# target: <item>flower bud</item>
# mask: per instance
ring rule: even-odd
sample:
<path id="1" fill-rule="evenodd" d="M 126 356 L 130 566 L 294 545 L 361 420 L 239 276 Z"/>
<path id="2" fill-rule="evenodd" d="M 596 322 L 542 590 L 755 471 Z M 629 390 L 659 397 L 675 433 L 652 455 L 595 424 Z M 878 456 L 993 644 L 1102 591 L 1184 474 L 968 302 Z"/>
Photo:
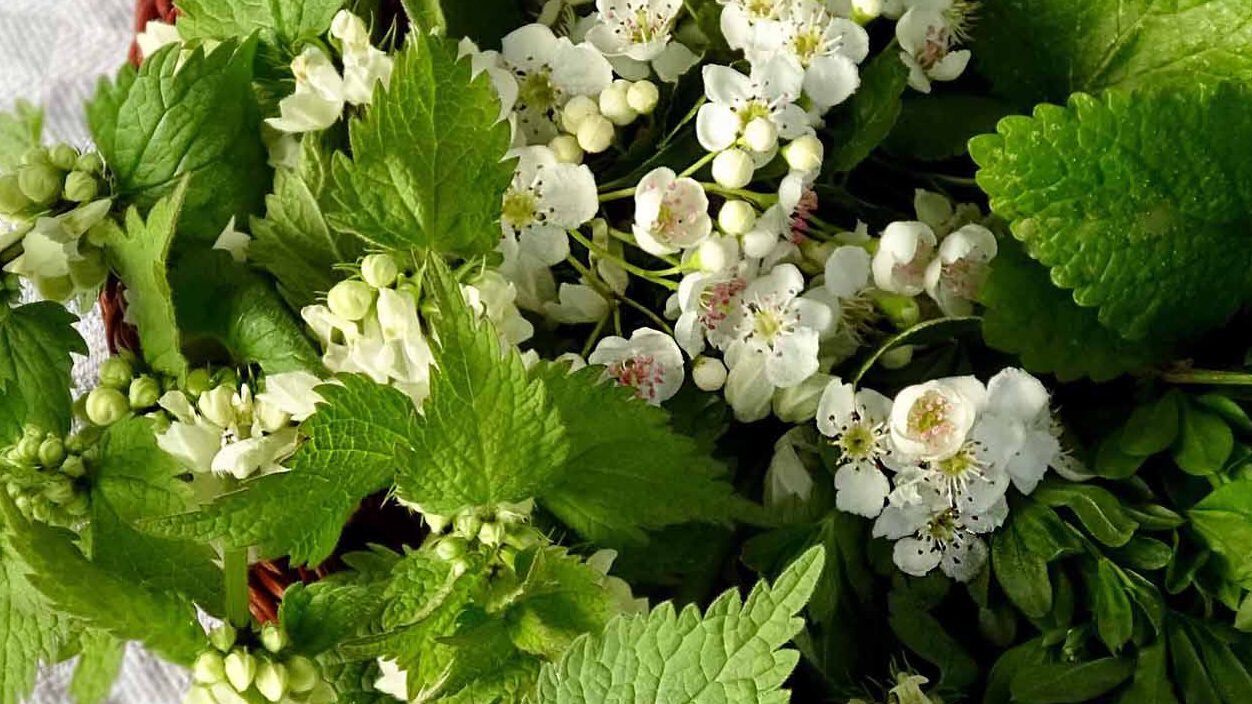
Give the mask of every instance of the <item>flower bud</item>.
<path id="1" fill-rule="evenodd" d="M 21 192 L 34 203 L 40 205 L 48 205 L 55 201 L 62 193 L 64 174 L 51 165 L 33 164 L 21 168 L 18 172 L 18 181 Z"/>
<path id="2" fill-rule="evenodd" d="M 99 377 L 100 385 L 112 388 L 120 389 L 128 387 L 133 377 L 133 367 L 127 359 L 119 356 L 114 356 L 103 361 L 100 366 Z"/>
<path id="3" fill-rule="evenodd" d="M 328 306 L 335 315 L 346 320 L 353 321 L 361 320 L 367 315 L 374 300 L 374 291 L 364 281 L 346 280 L 338 283 L 330 289 L 327 299 Z"/>
<path id="4" fill-rule="evenodd" d="M 693 380 L 699 389 L 708 392 L 715 392 L 723 387 L 728 375 L 727 368 L 721 360 L 705 356 L 698 356 L 693 363 L 692 374 Z"/>
<path id="5" fill-rule="evenodd" d="M 49 160 L 51 164 L 61 171 L 66 172 L 73 170 L 79 155 L 77 151 L 69 145 L 64 143 L 54 146 L 49 152 Z"/>
<path id="6" fill-rule="evenodd" d="M 89 499 L 87 494 L 75 492 L 68 502 L 64 503 L 63 507 L 66 513 L 73 517 L 78 518 L 86 515 L 90 507 Z"/>
<path id="7" fill-rule="evenodd" d="M 95 177 L 85 172 L 73 171 L 65 179 L 63 190 L 64 199 L 71 202 L 82 203 L 94 199 L 98 193 L 99 183 Z"/>
<path id="8" fill-rule="evenodd" d="M 227 680 L 235 690 L 242 693 L 247 690 L 254 680 L 257 669 L 256 658 L 243 650 L 237 649 L 230 652 L 224 659 L 224 671 Z"/>
<path id="9" fill-rule="evenodd" d="M 270 702 L 280 702 L 286 694 L 288 683 L 288 675 L 286 667 L 282 664 L 268 661 L 263 661 L 258 668 L 255 680 L 256 689 Z"/>
<path id="10" fill-rule="evenodd" d="M 56 505 L 64 505 L 75 497 L 74 486 L 71 479 L 61 474 L 54 474 L 49 477 L 43 489 L 43 496 Z"/>
<path id="11" fill-rule="evenodd" d="M 214 696 L 211 690 L 207 687 L 196 685 L 190 688 L 182 701 L 182 704 L 220 704 Z"/>
<path id="12" fill-rule="evenodd" d="M 743 142 L 750 150 L 760 153 L 768 152 L 776 147 L 778 138 L 778 129 L 772 121 L 763 117 L 757 117 L 750 121 L 744 129 Z"/>
<path id="13" fill-rule="evenodd" d="M 43 440 L 38 449 L 38 456 L 39 462 L 43 467 L 54 468 L 60 466 L 66 457 L 63 441 L 59 437 L 49 436 Z"/>
<path id="14" fill-rule="evenodd" d="M 755 170 L 754 164 L 750 156 L 743 150 L 736 148 L 732 148 L 719 153 L 712 162 L 712 172 L 714 180 L 723 187 L 729 189 L 737 189 L 742 188 L 750 182 Z"/>
<path id="15" fill-rule="evenodd" d="M 628 93 L 632 82 L 619 79 L 614 81 L 599 94 L 599 109 L 602 115 L 618 126 L 625 126 L 630 124 L 638 118 L 638 113 L 630 105 L 628 101 Z"/>
<path id="16" fill-rule="evenodd" d="M 59 468 L 62 474 L 72 478 L 76 478 L 84 476 L 86 472 L 86 467 L 81 457 L 76 455 L 70 455 L 64 460 Z"/>
<path id="17" fill-rule="evenodd" d="M 361 265 L 362 277 L 367 284 L 375 288 L 388 288 L 394 284 L 399 274 L 399 269 L 394 259 L 389 254 L 372 254 L 363 259 Z"/>
<path id="18" fill-rule="evenodd" d="M 233 424 L 237 418 L 232 400 L 236 392 L 235 387 L 222 384 L 201 395 L 197 403 L 200 413 L 208 420 L 218 426 L 224 428 Z"/>
<path id="19" fill-rule="evenodd" d="M 479 541 L 488 546 L 493 547 L 500 545 L 503 540 L 505 533 L 505 526 L 499 522 L 483 523 L 477 535 Z"/>
<path id="20" fill-rule="evenodd" d="M 19 441 L 15 449 L 15 459 L 23 463 L 32 464 L 39 460 L 39 451 L 44 438 L 42 433 L 39 435 L 26 435 Z"/>
<path id="21" fill-rule="evenodd" d="M 548 146 L 553 151 L 559 162 L 570 164 L 579 164 L 583 161 L 585 154 L 576 137 L 568 134 L 562 134 L 552 139 Z"/>
<path id="22" fill-rule="evenodd" d="M 784 158 L 792 170 L 803 172 L 813 172 L 820 169 L 824 156 L 824 147 L 821 141 L 814 135 L 805 135 L 787 144 L 783 151 Z"/>
<path id="23" fill-rule="evenodd" d="M 72 279 L 69 275 L 46 278 L 39 278 L 35 280 L 36 289 L 44 299 L 63 302 L 68 300 L 74 294 L 74 284 Z"/>
<path id="24" fill-rule="evenodd" d="M 212 376 L 208 369 L 202 368 L 198 368 L 190 371 L 187 376 L 186 381 L 184 385 L 186 393 L 194 398 L 198 398 L 202 394 L 211 389 L 213 385 Z"/>
<path id="25" fill-rule="evenodd" d="M 649 80 L 641 80 L 631 85 L 627 92 L 627 101 L 630 107 L 639 114 L 646 115 L 652 113 L 659 100 L 659 88 Z"/>
<path id="26" fill-rule="evenodd" d="M 580 127 L 585 120 L 594 116 L 600 116 L 600 110 L 597 101 L 587 96 L 576 96 L 567 103 L 561 114 L 562 125 L 566 132 L 573 134 L 577 134 Z"/>
<path id="27" fill-rule="evenodd" d="M 277 653 L 283 649 L 288 643 L 288 637 L 284 630 L 273 623 L 262 626 L 260 637 L 263 646 L 272 653 Z"/>
<path id="28" fill-rule="evenodd" d="M 454 520 L 454 528 L 456 532 L 463 536 L 471 538 L 477 534 L 482 525 L 482 521 L 480 517 L 470 511 L 456 516 Z"/>
<path id="29" fill-rule="evenodd" d="M 735 235 L 742 235 L 751 230 L 756 223 L 757 217 L 755 209 L 748 203 L 742 200 L 727 200 L 719 211 L 718 223 L 722 230 L 728 234 Z"/>
<path id="30" fill-rule="evenodd" d="M 73 168 L 76 171 L 87 173 L 97 177 L 102 174 L 104 167 L 104 163 L 102 157 L 96 152 L 87 152 L 79 156 L 76 161 Z"/>
<path id="31" fill-rule="evenodd" d="M 577 137 L 579 145 L 588 153 L 597 154 L 603 152 L 608 149 L 614 138 L 614 126 L 610 121 L 602 116 L 597 115 L 586 118 L 578 127 Z"/>
<path id="32" fill-rule="evenodd" d="M 912 345 L 899 345 L 881 354 L 879 358 L 879 364 L 886 369 L 899 369 L 911 363 L 915 347 Z"/>
<path id="33" fill-rule="evenodd" d="M 852 0 L 852 17 L 853 21 L 859 24 L 864 25 L 881 15 L 883 0 Z"/>
<path id="34" fill-rule="evenodd" d="M 447 537 L 440 540 L 436 543 L 434 548 L 436 556 L 443 560 L 448 561 L 456 559 L 465 554 L 467 546 L 466 542 L 463 538 L 457 537 Z"/>
<path id="35" fill-rule="evenodd" d="M 197 683 L 211 685 L 222 681 L 225 676 L 224 662 L 221 654 L 213 650 L 203 651 L 196 659 L 193 668 L 193 678 Z"/>
<path id="36" fill-rule="evenodd" d="M 236 641 L 237 633 L 235 628 L 228 623 L 224 623 L 210 631 L 209 637 L 210 643 L 218 650 L 223 653 L 229 652 L 233 647 Z"/>
<path id="37" fill-rule="evenodd" d="M 914 297 L 898 294 L 883 293 L 874 293 L 873 300 L 876 307 L 897 329 L 904 330 L 916 325 L 920 320 L 921 314 L 920 307 Z"/>
<path id="38" fill-rule="evenodd" d="M 776 390 L 772 399 L 772 405 L 776 416 L 785 422 L 798 424 L 810 422 L 815 416 L 820 399 L 826 387 L 833 377 L 827 374 L 817 373 L 795 386 Z"/>
<path id="39" fill-rule="evenodd" d="M 132 409 L 137 410 L 149 408 L 155 405 L 161 394 L 160 384 L 153 377 L 142 375 L 133 380 L 129 387 L 128 399 Z"/>
<path id="40" fill-rule="evenodd" d="M 22 191 L 17 174 L 11 174 L 0 177 L 0 215 L 14 215 L 23 211 L 31 206 L 32 202 Z"/>
<path id="41" fill-rule="evenodd" d="M 306 657 L 296 655 L 286 661 L 288 677 L 288 685 L 292 692 L 299 694 L 312 690 L 320 680 L 320 675 L 317 667 L 313 661 Z"/>
<path id="42" fill-rule="evenodd" d="M 26 150 L 21 157 L 21 165 L 25 166 L 34 164 L 45 165 L 51 165 L 50 154 L 49 150 L 45 147 L 41 145 L 34 145 Z"/>
<path id="43" fill-rule="evenodd" d="M 122 418 L 129 412 L 130 408 L 127 398 L 119 390 L 107 387 L 98 387 L 91 391 L 87 398 L 86 411 L 89 420 L 93 423 L 100 426 L 109 426 Z"/>

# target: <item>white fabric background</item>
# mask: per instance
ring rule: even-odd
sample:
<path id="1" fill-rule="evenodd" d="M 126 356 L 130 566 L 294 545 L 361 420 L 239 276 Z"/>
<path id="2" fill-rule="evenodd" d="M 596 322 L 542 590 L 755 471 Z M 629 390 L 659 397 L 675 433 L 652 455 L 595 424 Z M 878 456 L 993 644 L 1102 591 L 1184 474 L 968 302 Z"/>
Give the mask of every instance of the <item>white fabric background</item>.
<path id="1" fill-rule="evenodd" d="M 85 145 L 89 140 L 83 117 L 82 105 L 93 94 L 100 75 L 113 74 L 125 59 L 132 35 L 134 0 L 0 0 L 0 110 L 8 110 L 19 97 L 46 107 L 45 139 Z M 112 704 L 173 704 L 179 702 L 188 680 L 184 670 L 167 665 L 134 645 L 128 647 L 121 675 L 108 702 Z M 101 357 L 106 353 L 99 311 L 88 311 L 78 326 L 92 351 L 91 357 L 76 359 L 74 380 L 80 388 L 92 385 Z M 72 701 L 66 690 L 72 671 L 71 662 L 52 668 L 42 674 L 30 703 L 35 704 L 60 704 Z"/>

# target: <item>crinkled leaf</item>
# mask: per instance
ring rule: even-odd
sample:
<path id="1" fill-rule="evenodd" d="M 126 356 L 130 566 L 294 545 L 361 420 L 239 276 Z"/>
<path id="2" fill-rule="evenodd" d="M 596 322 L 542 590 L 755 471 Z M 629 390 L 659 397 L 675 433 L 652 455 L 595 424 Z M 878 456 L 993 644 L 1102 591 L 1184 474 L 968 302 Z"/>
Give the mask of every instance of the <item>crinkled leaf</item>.
<path id="1" fill-rule="evenodd" d="M 497 122 L 500 104 L 486 74 L 472 79 L 469 60 L 457 61 L 455 43 L 415 32 L 397 58 L 389 89 L 378 91 L 372 107 L 350 126 L 352 156 L 336 155 L 327 220 L 338 229 L 351 232 L 379 246 L 401 249 L 417 247 L 458 255 L 480 254 L 492 250 L 499 240 L 498 214 L 501 196 L 512 178 L 512 164 L 503 160 L 510 143 L 508 124 Z"/>
<path id="2" fill-rule="evenodd" d="M 24 100 L 18 100 L 11 112 L 0 113 L 0 173 L 11 171 L 20 164 L 21 157 L 32 147 L 41 144 L 43 120 L 43 110 Z"/>
<path id="3" fill-rule="evenodd" d="M 0 443 L 7 444 L 20 436 L 24 424 L 34 424 L 48 431 L 63 433 L 69 429 L 71 418 L 71 353 L 87 355 L 86 344 L 72 326 L 77 319 L 61 306 L 51 302 L 38 302 L 14 308 L 0 305 Z"/>
<path id="4" fill-rule="evenodd" d="M 529 565 L 523 594 L 509 609 L 505 618 L 507 634 L 513 644 L 524 652 L 554 659 L 566 650 L 576 637 L 586 633 L 598 634 L 615 611 L 609 594 L 602 585 L 603 575 L 577 557 L 560 548 L 547 548 L 535 551 Z"/>
<path id="5" fill-rule="evenodd" d="M 30 584 L 23 568 L 6 546 L 0 564 L 0 704 L 20 704 L 26 700 L 35 683 L 37 667 L 41 662 L 47 664 L 55 662 L 69 635 L 67 620 L 53 608 Z"/>
<path id="6" fill-rule="evenodd" d="M 299 40 L 317 37 L 328 29 L 335 14 L 343 6 L 343 0 L 231 0 L 227 2 L 220 0 L 178 0 L 180 14 L 176 24 L 183 39 L 225 39 L 246 37 L 259 30 L 267 37 L 271 37 L 291 47 Z"/>
<path id="7" fill-rule="evenodd" d="M 993 211 L 1011 221 L 1012 233 L 1025 244 L 1030 255 L 1050 269 L 1052 282 L 1071 291 L 1077 304 L 1099 310 L 1099 320 L 1128 339 L 1157 341 L 1183 338 L 1221 324 L 1252 292 L 1252 249 L 1243 244 L 1252 217 L 1252 163 L 1242 156 L 1252 150 L 1252 119 L 1247 110 L 1252 88 L 1224 83 L 1136 93 L 1112 92 L 1099 99 L 1081 93 L 1071 97 L 1067 108 L 1040 104 L 1032 117 L 1016 116 L 1000 121 L 996 135 L 983 135 L 970 141 L 971 154 L 980 165 L 977 182 L 988 193 Z M 1176 140 L 1161 140 L 1161 134 L 1186 134 L 1185 148 L 1180 151 Z"/>
<path id="8" fill-rule="evenodd" d="M 1242 479 L 1221 486 L 1195 505 L 1188 513 L 1193 527 L 1204 538 L 1211 550 L 1222 558 L 1226 575 L 1234 581 L 1245 583 L 1252 579 L 1252 479 Z"/>

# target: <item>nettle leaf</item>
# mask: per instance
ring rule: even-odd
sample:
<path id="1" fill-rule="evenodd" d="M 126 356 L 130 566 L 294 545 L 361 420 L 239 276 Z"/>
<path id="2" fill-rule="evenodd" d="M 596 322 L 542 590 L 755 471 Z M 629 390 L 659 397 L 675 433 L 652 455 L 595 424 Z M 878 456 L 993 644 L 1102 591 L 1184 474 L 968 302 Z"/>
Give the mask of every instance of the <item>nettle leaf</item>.
<path id="1" fill-rule="evenodd" d="M 185 39 L 226 39 L 247 37 L 259 30 L 265 36 L 274 38 L 292 48 L 299 40 L 317 37 L 329 28 L 334 17 L 343 4 L 343 0 L 233 0 L 226 2 L 219 0 L 178 0 L 179 13 L 177 24 L 180 35 Z"/>
<path id="2" fill-rule="evenodd" d="M 849 101 L 832 112 L 827 120 L 834 143 L 834 149 L 827 156 L 825 165 L 836 171 L 849 171 L 866 158 L 890 133 L 901 112 L 901 97 L 907 85 L 908 70 L 895 50 L 884 50 L 866 64 L 861 73 L 861 85 Z"/>
<path id="3" fill-rule="evenodd" d="M 58 613 L 28 581 L 25 571 L 5 545 L 3 558 L 0 562 L 0 704 L 19 704 L 26 701 L 35 683 L 37 668 L 40 663 L 49 664 L 56 661 L 69 636 L 68 620 Z"/>
<path id="4" fill-rule="evenodd" d="M 439 310 L 438 344 L 434 345 L 435 368 L 432 372 L 430 395 L 423 405 L 423 416 L 412 438 L 413 455 L 398 467 L 396 483 L 399 496 L 437 514 L 452 514 L 465 507 L 520 501 L 543 493 L 560 476 L 570 448 L 561 417 L 540 380 L 530 380 L 517 350 L 501 351 L 499 340 L 488 322 L 479 319 L 463 300 L 458 284 L 441 260 L 433 256 L 429 260 L 426 279 Z"/>
<path id="5" fill-rule="evenodd" d="M 0 443 L 6 444 L 20 436 L 24 424 L 34 424 L 48 431 L 63 433 L 69 430 L 71 418 L 71 352 L 85 356 L 88 352 L 85 342 L 72 326 L 77 318 L 54 302 L 39 302 L 13 308 L 0 305 Z"/>
<path id="6" fill-rule="evenodd" d="M 1030 255 L 1051 269 L 1051 281 L 1073 291 L 1074 300 L 1083 307 L 1098 308 L 1100 321 L 1130 340 L 1178 339 L 1212 328 L 1230 316 L 1252 294 L 1252 249 L 1243 244 L 1252 213 L 1252 164 L 1241 156 L 1252 150 L 1252 119 L 1246 109 L 1252 90 L 1236 84 L 1199 84 L 1173 90 L 1109 94 L 1099 99 L 1083 94 L 1072 95 L 1067 108 L 1040 104 L 1032 117 L 1009 117 L 999 123 L 998 134 L 979 136 L 970 142 L 971 154 L 980 165 L 977 182 L 988 193 L 993 211 L 1011 221 L 1012 234 L 1024 242 Z M 1188 134 L 1185 151 L 1158 135 L 1171 132 Z"/>
<path id="7" fill-rule="evenodd" d="M 997 91 L 1025 105 L 1047 100 L 1060 101 L 1074 91 L 1094 92 L 1108 88 L 1191 84 L 1205 78 L 1246 80 L 1252 77 L 1252 7 L 1243 0 L 1210 0 L 1206 2 L 1160 2 L 1153 0 L 988 0 L 979 4 L 973 50 L 981 71 L 992 79 Z"/>
<path id="8" fill-rule="evenodd" d="M 11 112 L 0 113 L 0 172 L 8 172 L 18 166 L 23 155 L 32 147 L 41 144 L 43 120 L 43 110 L 24 100 L 18 100 Z"/>
<path id="9" fill-rule="evenodd" d="M 497 121 L 500 105 L 487 75 L 471 78 L 470 60 L 458 61 L 454 42 L 418 33 L 411 35 L 404 50 L 398 55 L 389 88 L 378 90 L 372 107 L 350 126 L 352 156 L 336 155 L 327 218 L 334 228 L 353 233 L 379 246 L 399 249 L 428 248 L 443 253 L 469 256 L 491 251 L 499 241 L 498 215 L 500 199 L 512 178 L 512 164 L 503 160 L 510 143 L 508 124 Z"/>
<path id="10" fill-rule="evenodd" d="M 523 652 L 551 659 L 559 657 L 577 637 L 585 633 L 599 633 L 616 610 L 610 594 L 602 585 L 604 575 L 561 547 L 547 547 L 530 553 L 525 576 L 524 592 L 505 614 L 504 620 L 509 640 Z"/>
<path id="11" fill-rule="evenodd" d="M 540 674 L 535 700 L 540 704 L 595 701 L 785 702 L 789 694 L 780 688 L 798 661 L 798 652 L 780 648 L 804 626 L 798 615 L 815 587 L 823 566 L 823 550 L 816 546 L 797 558 L 772 584 L 758 582 L 744 602 L 735 590 L 723 593 L 702 615 L 694 605 L 677 612 L 671 601 L 661 604 L 646 615 L 620 616 L 611 621 L 602 634 L 579 637 L 558 662 L 545 664 Z"/>
<path id="12" fill-rule="evenodd" d="M 86 631 L 80 637 L 82 651 L 69 688 L 70 693 L 78 704 L 98 704 L 107 700 L 120 671 L 125 648 L 124 642 L 100 631 Z"/>
<path id="13" fill-rule="evenodd" d="M 180 44 L 161 48 L 138 69 L 124 68 L 114 84 L 103 79 L 96 97 L 86 108 L 93 138 L 115 178 L 118 197 L 145 210 L 178 187 L 184 174 L 192 176 L 179 226 L 180 239 L 211 245 L 232 216 L 244 223 L 249 215 L 260 212 L 270 181 L 267 150 L 261 140 L 260 113 L 251 84 L 256 41 L 228 41 L 207 52 L 199 47 L 184 58 Z"/>
<path id="14" fill-rule="evenodd" d="M 1099 323 L 1097 310 L 1077 306 L 1069 291 L 1055 286 L 1050 279 L 1048 269 L 1027 257 L 1019 242 L 1001 240 L 998 256 L 990 265 L 990 273 L 980 292 L 980 299 L 986 307 L 983 316 L 983 335 L 986 343 L 993 348 L 1019 355 L 1022 365 L 1032 372 L 1054 374 L 1063 382 L 1085 377 L 1103 381 L 1146 366 L 1163 357 L 1158 340 L 1147 340 L 1132 344 Z"/>
<path id="15" fill-rule="evenodd" d="M 1193 527 L 1204 539 L 1211 550 L 1222 558 L 1226 575 L 1234 581 L 1247 584 L 1252 578 L 1252 480 L 1247 478 L 1222 485 L 1192 507 L 1188 514 Z"/>
<path id="16" fill-rule="evenodd" d="M 600 545 L 646 542 L 645 531 L 688 522 L 729 523 L 732 518 L 749 510 L 750 504 L 734 495 L 732 486 L 724 479 L 725 468 L 705 452 L 692 439 L 671 429 L 666 412 L 635 398 L 631 389 L 602 382 L 603 369 L 593 366 L 571 373 L 563 363 L 541 363 L 532 373 L 542 381 L 565 426 L 570 446 L 564 470 L 553 486 L 540 493 L 540 503 L 586 539 Z"/>
<path id="17" fill-rule="evenodd" d="M 190 181 L 184 176 L 172 193 L 154 206 L 145 221 L 134 206 L 127 211 L 125 232 L 116 232 L 107 242 L 107 256 L 110 266 L 127 287 L 127 315 L 137 328 L 144 360 L 155 370 L 181 379 L 187 373 L 187 362 L 181 351 L 181 339 L 173 302 L 173 295 L 167 275 L 167 262 Z"/>
<path id="18" fill-rule="evenodd" d="M 396 389 L 376 384 L 364 377 L 346 374 L 333 383 L 315 389 L 325 401 L 300 429 L 308 437 L 289 462 L 290 471 L 265 476 L 246 482 L 241 490 L 225 495 L 196 512 L 145 521 L 141 526 L 163 536 L 206 541 L 220 538 L 226 547 L 259 546 L 266 556 L 289 555 L 292 563 L 320 563 L 335 549 L 342 527 L 364 497 L 389 488 L 397 466 L 411 463 L 414 454 L 411 445 L 417 415 L 409 397 Z"/>
<path id="19" fill-rule="evenodd" d="M 301 323 L 281 298 L 270 280 L 244 265 L 234 262 L 228 253 L 221 251 L 197 251 L 183 256 L 175 265 L 170 275 L 176 312 L 185 350 L 192 356 L 198 353 L 212 361 L 220 361 L 222 350 L 239 365 L 258 364 L 269 374 L 301 370 L 317 374 L 325 372 L 320 356 L 306 335 Z"/>

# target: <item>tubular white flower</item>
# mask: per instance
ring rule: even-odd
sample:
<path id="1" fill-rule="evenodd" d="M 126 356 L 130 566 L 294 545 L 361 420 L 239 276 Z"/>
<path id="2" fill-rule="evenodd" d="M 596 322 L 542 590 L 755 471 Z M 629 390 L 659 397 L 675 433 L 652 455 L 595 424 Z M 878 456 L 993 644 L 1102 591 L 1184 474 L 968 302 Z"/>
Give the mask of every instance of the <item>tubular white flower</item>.
<path id="1" fill-rule="evenodd" d="M 629 340 L 613 336 L 602 339 L 587 360 L 589 364 L 600 364 L 606 367 L 605 375 L 620 385 L 634 388 L 637 397 L 653 405 L 659 405 L 673 396 L 681 387 L 684 377 L 684 370 L 682 353 L 674 339 L 665 333 L 648 328 L 641 328 L 634 331 Z"/>
<path id="2" fill-rule="evenodd" d="M 330 58 L 316 46 L 308 46 L 292 61 L 291 68 L 296 81 L 296 87 L 293 94 L 282 99 L 279 104 L 280 118 L 267 118 L 266 123 L 280 132 L 299 133 L 322 130 L 337 122 L 342 112 L 346 97 L 344 82 Z"/>
<path id="3" fill-rule="evenodd" d="M 933 256 L 937 242 L 936 236 L 929 226 L 919 221 L 892 222 L 884 232 L 880 240 L 878 249 L 873 258 L 872 267 L 875 285 L 885 291 L 910 296 L 916 295 L 924 291 L 926 270 Z"/>
<path id="4" fill-rule="evenodd" d="M 985 402 L 986 390 L 975 377 L 967 376 L 934 380 L 908 387 L 899 392 L 893 404 L 890 420 L 891 437 L 895 446 L 903 455 L 925 461 L 936 461 L 951 457 L 961 450 L 980 409 Z"/>
<path id="5" fill-rule="evenodd" d="M 691 178 L 680 178 L 670 168 L 662 167 L 647 174 L 637 186 L 635 196 L 635 218 L 633 232 L 640 247 L 651 254 L 663 255 L 696 246 L 712 233 L 712 221 L 708 213 L 708 200 L 703 188 Z"/>
<path id="6" fill-rule="evenodd" d="M 346 101 L 355 105 L 366 105 L 371 102 L 375 84 L 380 83 L 385 87 L 389 86 L 394 60 L 383 51 L 371 45 L 369 33 L 362 18 L 346 10 L 340 10 L 333 19 L 330 34 L 341 42 L 344 68 L 343 75 L 344 97 Z"/>
<path id="7" fill-rule="evenodd" d="M 514 285 L 498 272 L 493 270 L 485 270 L 472 284 L 461 287 L 463 294 L 470 306 L 489 319 L 503 346 L 516 346 L 530 339 L 534 331 L 533 325 L 521 315 L 516 305 L 517 294 Z"/>
<path id="8" fill-rule="evenodd" d="M 324 383 L 320 378 L 304 370 L 266 375 L 264 379 L 264 391 L 256 395 L 256 400 L 273 406 L 290 415 L 293 421 L 298 422 L 305 420 L 315 412 L 317 404 L 323 402 L 322 397 L 315 392 L 314 388 Z"/>
<path id="9" fill-rule="evenodd" d="M 988 263 L 997 255 L 998 247 L 996 237 L 983 226 L 970 224 L 963 227 L 947 236 L 939 246 L 938 255 L 927 267 L 924 280 L 925 288 L 930 297 L 936 301 L 945 315 L 958 316 L 969 315 L 988 270 Z"/>

